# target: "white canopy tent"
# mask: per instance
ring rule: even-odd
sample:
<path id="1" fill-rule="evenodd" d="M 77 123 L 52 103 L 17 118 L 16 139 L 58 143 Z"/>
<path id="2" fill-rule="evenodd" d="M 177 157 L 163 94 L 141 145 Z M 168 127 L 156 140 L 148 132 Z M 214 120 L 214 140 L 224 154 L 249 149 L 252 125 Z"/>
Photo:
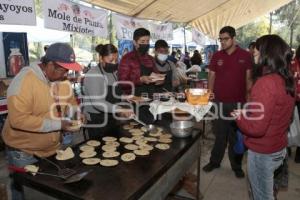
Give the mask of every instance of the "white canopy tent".
<path id="1" fill-rule="evenodd" d="M 46 43 L 61 42 L 70 42 L 70 33 L 66 32 L 49 29 L 44 28 L 44 20 L 40 18 L 37 18 L 37 25 L 35 26 L 14 25 L 7 25 L 1 24 L 0 27 L 0 32 L 27 32 L 27 37 L 29 42 L 42 42 Z"/>
<path id="2" fill-rule="evenodd" d="M 182 28 L 178 28 L 173 31 L 173 38 L 175 38 L 171 41 L 168 41 L 169 44 L 180 44 L 184 46 L 184 28 L 180 27 Z M 189 30 L 185 30 L 186 40 L 187 47 L 188 46 L 196 46 L 197 44 L 193 41 L 192 36 L 192 32 Z M 216 44 L 216 41 L 209 39 L 211 38 L 205 37 L 202 44 L 198 44 L 199 46 L 203 46 L 207 45 Z"/>
<path id="3" fill-rule="evenodd" d="M 87 2 L 115 12 L 134 17 L 161 21 L 166 22 L 182 22 L 191 25 L 203 33 L 212 37 L 217 39 L 220 28 L 226 25 L 230 25 L 236 28 L 240 27 L 252 21 L 256 18 L 280 7 L 291 1 L 292 0 L 84 0 Z"/>
<path id="4" fill-rule="evenodd" d="M 202 48 L 206 45 L 216 44 L 216 41 L 211 39 L 207 37 L 205 37 L 202 44 L 198 44 L 192 40 L 192 32 L 189 30 L 185 30 L 186 40 L 185 42 L 184 39 L 184 29 L 185 28 L 181 27 L 174 30 L 173 31 L 173 40 L 167 41 L 170 46 L 171 47 L 176 48 L 180 48 L 180 49 L 185 47 L 185 43 L 187 47 L 192 47 L 198 49 L 198 50 Z M 155 42 L 151 41 L 151 47 L 154 47 L 154 43 Z"/>
<path id="5" fill-rule="evenodd" d="M 26 32 L 27 34 L 27 38 L 29 42 L 41 42 L 51 44 L 49 43 L 60 42 L 70 42 L 70 33 L 66 32 L 49 29 L 44 28 L 44 24 L 43 19 L 39 18 L 37 18 L 37 24 L 36 26 L 14 25 L 7 25 L 1 24 L 0 27 L 0 32 Z M 1 42 L 0 45 L 0 78 L 5 78 L 6 76 L 4 53 L 3 43 Z M 2 34 L 0 34 L 0 41 L 3 41 L 2 40 Z"/>

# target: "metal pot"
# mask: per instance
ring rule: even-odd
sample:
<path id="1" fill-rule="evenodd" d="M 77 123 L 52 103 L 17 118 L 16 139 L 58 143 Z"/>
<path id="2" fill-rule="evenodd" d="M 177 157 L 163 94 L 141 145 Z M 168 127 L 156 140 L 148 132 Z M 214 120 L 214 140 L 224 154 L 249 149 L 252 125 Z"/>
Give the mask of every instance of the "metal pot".
<path id="1" fill-rule="evenodd" d="M 193 126 L 194 126 L 194 122 L 190 121 L 175 121 L 170 124 L 171 132 L 175 137 L 183 138 L 188 137 L 192 134 Z"/>

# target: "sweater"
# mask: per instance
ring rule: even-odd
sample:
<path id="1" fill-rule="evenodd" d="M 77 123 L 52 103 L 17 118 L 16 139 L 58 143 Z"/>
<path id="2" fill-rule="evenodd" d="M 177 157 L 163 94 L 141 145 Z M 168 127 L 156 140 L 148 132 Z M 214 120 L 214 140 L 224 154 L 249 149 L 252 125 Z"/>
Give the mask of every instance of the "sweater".
<path id="1" fill-rule="evenodd" d="M 53 155 L 59 147 L 60 143 L 60 138 L 61 120 L 58 116 L 52 89 L 51 84 L 46 78 L 41 69 L 37 64 L 28 67 L 24 67 L 13 80 L 10 85 L 7 92 L 8 108 L 8 118 L 6 119 L 2 134 L 4 142 L 11 147 L 23 151 L 32 155 L 36 155 L 42 157 L 47 157 Z M 58 83 L 60 100 L 61 105 L 63 112 L 66 108 L 67 103 L 72 106 L 77 104 L 72 91 L 71 84 L 67 81 Z"/>
<path id="2" fill-rule="evenodd" d="M 92 67 L 85 75 L 83 87 L 84 95 L 84 111 L 87 113 L 100 113 L 102 112 L 115 113 L 117 108 L 118 108 L 117 105 L 111 104 L 110 102 L 106 101 L 107 89 L 108 86 L 112 86 L 116 82 L 115 77 L 117 77 L 116 72 L 114 75 L 111 73 L 107 73 L 103 70 L 104 74 L 103 75 L 98 66 L 94 67 Z"/>
<path id="3" fill-rule="evenodd" d="M 284 80 L 277 74 L 269 74 L 258 79 L 251 90 L 250 103 L 247 107 L 248 112 L 236 120 L 239 127 L 245 136 L 244 143 L 250 149 L 255 152 L 270 154 L 281 150 L 287 146 L 287 131 L 289 127 L 294 107 L 295 98 L 286 93 Z"/>

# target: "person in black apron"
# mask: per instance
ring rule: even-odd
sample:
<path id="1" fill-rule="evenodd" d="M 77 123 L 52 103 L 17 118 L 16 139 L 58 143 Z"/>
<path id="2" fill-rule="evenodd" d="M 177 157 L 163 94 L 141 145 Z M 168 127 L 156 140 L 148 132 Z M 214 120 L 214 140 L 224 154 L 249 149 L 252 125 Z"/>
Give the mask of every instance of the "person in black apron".
<path id="1" fill-rule="evenodd" d="M 135 90 L 134 92 L 135 96 L 141 96 L 143 92 L 144 93 L 147 93 L 149 98 L 151 98 L 153 94 L 153 93 L 157 91 L 155 91 L 156 87 L 155 83 L 151 83 L 147 84 L 143 84 L 138 86 L 135 86 Z M 139 60 L 141 76 L 150 76 L 154 69 L 146 67 L 141 61 L 139 58 Z M 139 57 L 139 55 L 136 56 Z"/>
<path id="2" fill-rule="evenodd" d="M 132 94 L 136 96 L 141 96 L 146 97 L 142 94 L 147 94 L 147 97 L 151 98 L 156 89 L 156 85 L 160 83 L 156 82 L 153 82 L 152 77 L 150 76 L 152 72 L 156 72 L 155 64 L 153 57 L 148 54 L 149 48 L 150 37 L 150 33 L 147 29 L 143 28 L 139 28 L 134 31 L 133 38 L 134 50 L 123 56 L 120 62 L 119 73 L 119 80 L 122 81 L 131 82 L 135 88 L 129 87 L 129 84 L 122 84 L 123 93 Z M 150 123 L 153 121 L 153 117 L 149 110 L 149 106 L 145 105 L 141 106 L 137 103 L 136 112 L 137 114 L 142 113 L 141 115 L 138 115 L 142 121 L 146 123 Z"/>
<path id="3" fill-rule="evenodd" d="M 143 102 L 145 103 L 137 104 L 135 106 L 135 112 L 140 120 L 147 124 L 151 124 L 154 122 L 154 118 L 152 114 L 151 114 L 149 110 L 149 106 L 148 102 Z M 155 83 L 150 83 L 148 84 L 144 84 L 137 86 L 135 86 L 135 90 L 134 92 L 135 96 L 142 96 L 143 93 L 146 93 L 150 99 L 151 98 L 153 97 L 153 93 L 157 92 L 157 85 L 156 87 Z M 141 76 L 151 76 L 149 75 L 153 72 L 152 68 L 147 68 L 139 59 Z"/>
<path id="4" fill-rule="evenodd" d="M 101 60 L 97 67 L 90 69 L 86 75 L 84 82 L 84 92 L 86 96 L 84 110 L 88 117 L 88 133 L 90 139 L 98 139 L 106 135 L 114 135 L 119 133 L 119 122 L 115 119 L 116 109 L 121 108 L 115 104 L 121 103 L 121 99 L 120 99 L 122 92 L 119 86 L 114 84 L 117 82 L 117 71 L 118 67 L 117 60 L 117 48 L 110 44 L 105 45 L 98 45 L 95 50 L 98 52 Z M 119 112 L 117 113 L 123 117 L 130 117 L 133 113 L 133 111 L 128 109 L 123 112 Z"/>

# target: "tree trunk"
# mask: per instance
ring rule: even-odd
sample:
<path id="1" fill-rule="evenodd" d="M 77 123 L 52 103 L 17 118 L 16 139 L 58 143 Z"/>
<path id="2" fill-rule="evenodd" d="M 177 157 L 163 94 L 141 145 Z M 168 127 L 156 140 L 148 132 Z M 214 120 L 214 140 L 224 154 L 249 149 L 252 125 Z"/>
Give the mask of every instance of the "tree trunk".
<path id="1" fill-rule="evenodd" d="M 95 43 L 96 41 L 96 37 L 94 36 L 92 36 L 91 41 L 91 51 L 93 55 L 93 60 L 96 60 L 97 56 L 97 53 L 95 53 L 95 49 L 96 45 Z"/>
<path id="2" fill-rule="evenodd" d="M 293 45 L 293 38 L 294 30 L 294 26 L 295 25 L 291 24 L 290 29 L 290 46 L 292 49 Z"/>
<path id="3" fill-rule="evenodd" d="M 185 25 L 183 30 L 184 32 L 184 47 L 185 51 L 184 49 L 184 55 L 186 51 L 187 53 L 188 51 L 186 41 L 186 25 Z"/>
<path id="4" fill-rule="evenodd" d="M 113 37 L 112 28 L 113 30 L 112 17 L 112 11 L 109 16 L 109 30 L 108 28 L 109 34 L 109 39 L 111 45 L 112 43 Z"/>
<path id="5" fill-rule="evenodd" d="M 290 46 L 292 49 L 293 43 L 293 37 L 295 26 L 294 17 L 296 16 L 294 16 L 296 13 L 296 0 L 294 0 L 292 3 L 292 12 L 290 14 Z"/>
<path id="6" fill-rule="evenodd" d="M 273 17 L 273 12 L 270 12 L 270 16 L 269 29 L 269 34 L 273 33 L 272 32 L 272 27 L 273 19 L 272 15 Z"/>

